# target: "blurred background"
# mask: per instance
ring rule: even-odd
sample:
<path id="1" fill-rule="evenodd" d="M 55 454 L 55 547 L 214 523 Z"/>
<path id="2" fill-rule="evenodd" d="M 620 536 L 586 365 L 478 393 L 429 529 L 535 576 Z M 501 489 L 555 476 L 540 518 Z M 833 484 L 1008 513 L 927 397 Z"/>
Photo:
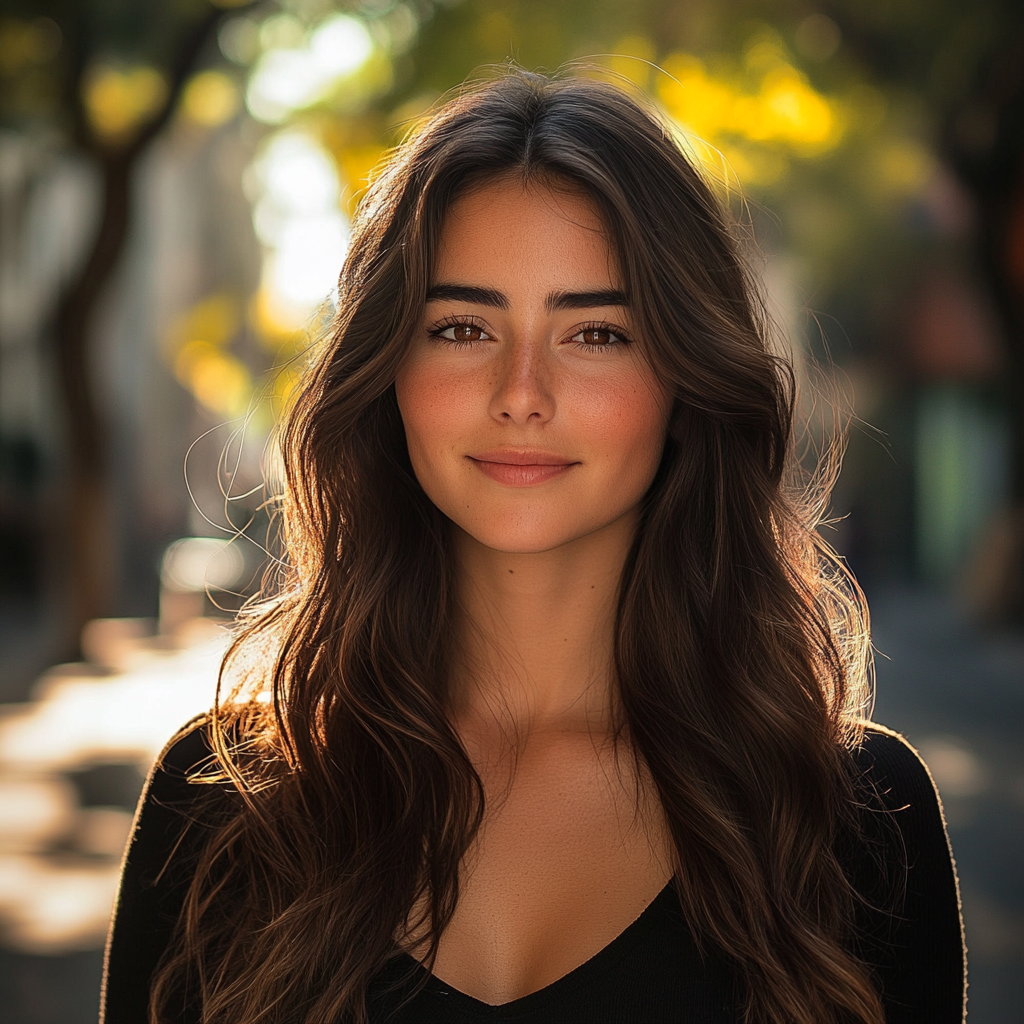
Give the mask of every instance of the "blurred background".
<path id="1" fill-rule="evenodd" d="M 751 222 L 750 252 L 798 362 L 829 362 L 854 417 L 830 535 L 863 583 L 873 610 L 878 664 L 877 719 L 904 732 L 925 754 L 942 791 L 959 868 L 971 962 L 971 1024 L 1016 1023 L 1024 1005 L 1024 311 L 1024 12 L 1018 0 L 606 0 L 0 0 L 0 1019 L 9 1024 L 74 1024 L 95 1019 L 105 929 L 132 810 L 150 761 L 177 726 L 210 703 L 230 613 L 258 583 L 267 526 L 261 464 L 269 431 L 294 379 L 293 367 L 329 306 L 355 204 L 380 157 L 440 97 L 480 66 L 508 61 L 549 70 L 582 58 L 648 93 L 677 127 L 726 199 Z"/>

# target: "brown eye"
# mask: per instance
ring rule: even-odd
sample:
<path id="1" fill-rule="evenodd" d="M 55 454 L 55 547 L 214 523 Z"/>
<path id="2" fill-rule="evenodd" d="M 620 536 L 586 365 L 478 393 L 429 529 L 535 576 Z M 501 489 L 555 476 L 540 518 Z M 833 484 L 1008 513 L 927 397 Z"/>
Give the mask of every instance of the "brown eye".
<path id="1" fill-rule="evenodd" d="M 451 325 L 433 333 L 435 337 L 459 344 L 465 344 L 488 339 L 488 335 L 478 325 L 470 323 L 460 323 Z"/>
<path id="2" fill-rule="evenodd" d="M 629 343 L 629 338 L 608 326 L 596 325 L 584 328 L 572 337 L 571 341 L 582 347 L 592 349 L 608 349 Z"/>
<path id="3" fill-rule="evenodd" d="M 602 346 L 610 344 L 615 336 L 609 330 L 601 328 L 591 328 L 581 332 L 581 339 L 582 343 L 592 345 Z"/>

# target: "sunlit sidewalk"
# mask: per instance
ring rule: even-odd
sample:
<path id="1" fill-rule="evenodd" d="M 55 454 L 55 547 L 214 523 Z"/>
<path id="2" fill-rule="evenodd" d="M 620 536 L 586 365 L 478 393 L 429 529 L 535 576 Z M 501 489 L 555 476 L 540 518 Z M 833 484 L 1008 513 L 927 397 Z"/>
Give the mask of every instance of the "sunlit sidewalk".
<path id="1" fill-rule="evenodd" d="M 155 624 L 150 620 L 116 619 L 94 621 L 87 628 L 82 642 L 88 661 L 54 667 L 37 682 L 30 703 L 0 706 L 0 933 L 4 947 L 26 953 L 59 954 L 102 946 L 117 885 L 121 857 L 132 822 L 132 810 L 149 767 L 169 737 L 188 719 L 211 706 L 227 636 L 225 629 L 210 619 L 196 618 L 180 624 L 171 635 L 147 635 Z"/>

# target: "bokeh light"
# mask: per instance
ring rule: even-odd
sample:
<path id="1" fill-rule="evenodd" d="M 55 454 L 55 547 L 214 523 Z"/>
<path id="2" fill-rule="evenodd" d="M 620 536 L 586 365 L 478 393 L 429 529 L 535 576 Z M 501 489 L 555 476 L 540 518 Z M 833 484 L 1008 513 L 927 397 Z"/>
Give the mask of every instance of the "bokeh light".
<path id="1" fill-rule="evenodd" d="M 240 109 L 241 101 L 238 86 L 231 77 L 221 71 L 204 71 L 194 76 L 185 87 L 181 102 L 182 110 L 186 117 L 198 124 L 211 128 L 216 127 L 230 120 Z"/>
<path id="2" fill-rule="evenodd" d="M 154 67 L 145 66 L 123 69 L 101 64 L 92 68 L 85 81 L 83 100 L 91 126 L 98 136 L 110 142 L 119 142 L 129 138 L 136 129 L 150 118 L 163 102 L 167 94 L 166 78 Z"/>
<path id="3" fill-rule="evenodd" d="M 261 287 L 263 316 L 287 331 L 298 329 L 335 288 L 348 243 L 348 221 L 340 207 L 341 187 L 336 166 L 328 152 L 309 134 L 288 130 L 272 136 L 252 166 L 248 178 L 253 199 L 253 225 L 265 249 Z"/>
<path id="4" fill-rule="evenodd" d="M 241 325 L 241 318 L 238 299 L 226 292 L 216 292 L 202 299 L 171 322 L 167 332 L 166 349 L 176 377 L 190 392 L 200 405 L 219 417 L 234 418 L 245 412 L 252 392 L 252 375 L 247 365 L 228 349 Z"/>
<path id="5" fill-rule="evenodd" d="M 266 49 L 252 73 L 246 95 L 248 110 L 258 120 L 272 124 L 279 123 L 295 110 L 307 107 L 325 98 L 340 80 L 358 71 L 373 54 L 374 44 L 364 24 L 358 19 L 345 15 L 336 15 L 326 20 L 308 35 L 297 20 L 286 15 L 280 15 L 264 23 L 260 39 Z"/>

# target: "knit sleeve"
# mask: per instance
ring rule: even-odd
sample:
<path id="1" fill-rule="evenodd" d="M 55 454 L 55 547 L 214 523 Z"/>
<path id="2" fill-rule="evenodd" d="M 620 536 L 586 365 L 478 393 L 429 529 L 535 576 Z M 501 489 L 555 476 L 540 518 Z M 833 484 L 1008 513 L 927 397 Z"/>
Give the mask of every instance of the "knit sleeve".
<path id="1" fill-rule="evenodd" d="M 966 965 L 957 877 L 938 795 L 927 768 L 912 747 L 902 737 L 879 726 L 869 726 L 856 758 L 860 771 L 862 800 L 860 852 L 852 868 L 851 879 L 862 900 L 859 910 L 862 956 L 874 969 L 885 1007 L 887 1024 L 962 1024 L 965 1015 Z"/>

